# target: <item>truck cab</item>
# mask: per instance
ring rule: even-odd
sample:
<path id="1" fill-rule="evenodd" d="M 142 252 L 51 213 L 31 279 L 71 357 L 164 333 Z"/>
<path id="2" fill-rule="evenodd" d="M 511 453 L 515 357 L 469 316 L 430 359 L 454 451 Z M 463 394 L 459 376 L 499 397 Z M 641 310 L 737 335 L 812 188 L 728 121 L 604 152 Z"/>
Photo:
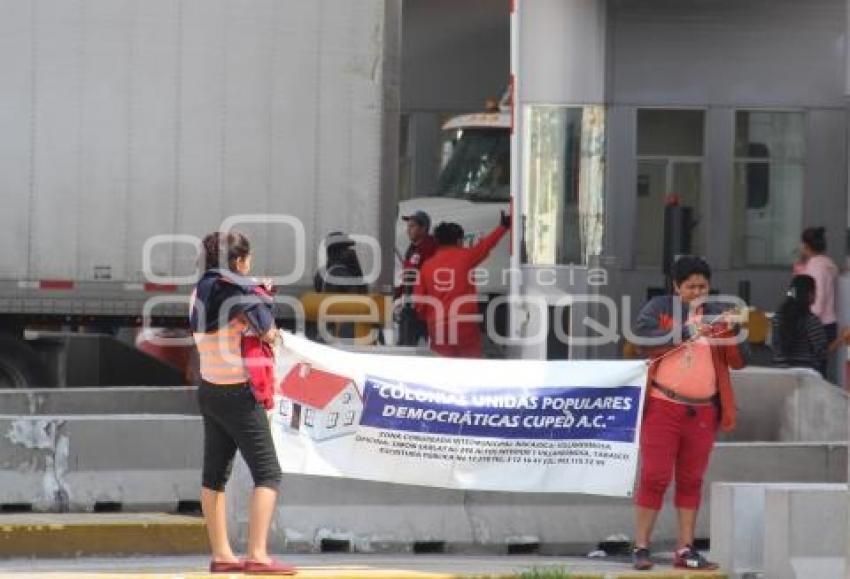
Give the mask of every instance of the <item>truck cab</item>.
<path id="1" fill-rule="evenodd" d="M 501 211 L 509 212 L 510 201 L 510 148 L 511 116 L 510 107 L 503 105 L 491 107 L 485 112 L 463 115 L 451 118 L 443 126 L 443 160 L 435 192 L 400 202 L 395 239 L 396 256 L 403 256 L 409 244 L 406 231 L 406 224 L 401 218 L 418 210 L 428 212 L 433 227 L 443 221 L 460 223 L 466 234 L 465 245 L 472 245 L 497 226 Z M 478 286 L 481 293 L 490 295 L 508 293 L 508 281 L 504 272 L 509 269 L 509 239 L 505 237 L 481 266 L 487 273 L 480 276 Z M 396 279 L 400 280 L 401 260 L 397 258 L 395 266 Z"/>

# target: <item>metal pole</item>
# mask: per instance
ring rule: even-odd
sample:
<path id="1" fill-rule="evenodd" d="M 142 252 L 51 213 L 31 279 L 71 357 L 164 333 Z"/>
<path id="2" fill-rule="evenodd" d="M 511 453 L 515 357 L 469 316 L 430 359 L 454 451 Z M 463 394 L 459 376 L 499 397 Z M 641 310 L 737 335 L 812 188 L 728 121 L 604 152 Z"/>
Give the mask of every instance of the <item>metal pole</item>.
<path id="1" fill-rule="evenodd" d="M 516 300 L 522 293 L 522 277 L 520 271 L 522 264 L 523 228 L 524 204 L 522 188 L 523 177 L 522 172 L 523 167 L 522 150 L 523 118 L 521 104 L 520 44 L 521 4 L 524 0 L 511 0 L 511 38 L 510 69 L 511 113 L 512 117 L 511 130 L 511 206 L 512 216 L 509 299 Z M 519 327 L 523 314 L 523 309 L 511 301 L 509 309 L 509 334 L 512 339 L 519 338 Z"/>

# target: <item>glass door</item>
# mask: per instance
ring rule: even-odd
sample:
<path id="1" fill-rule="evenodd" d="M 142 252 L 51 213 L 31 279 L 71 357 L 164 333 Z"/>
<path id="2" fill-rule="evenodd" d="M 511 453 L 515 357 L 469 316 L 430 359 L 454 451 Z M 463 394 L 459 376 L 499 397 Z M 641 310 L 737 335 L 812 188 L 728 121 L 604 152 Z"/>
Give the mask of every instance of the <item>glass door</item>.
<path id="1" fill-rule="evenodd" d="M 663 259 L 664 215 L 668 196 L 677 195 L 681 206 L 691 208 L 691 216 L 696 225 L 691 231 L 691 243 L 690 252 L 699 255 L 703 252 L 703 241 L 699 224 L 701 215 L 702 163 L 704 152 L 704 111 L 693 109 L 671 109 L 647 108 L 637 110 L 637 186 L 636 223 L 634 243 L 635 266 L 660 268 Z"/>
<path id="2" fill-rule="evenodd" d="M 638 161 L 636 226 L 635 233 L 635 262 L 637 266 L 650 267 L 660 267 L 663 253 L 663 229 L 665 204 L 670 195 L 678 195 L 680 206 L 691 208 L 695 225 L 691 233 L 691 252 L 698 255 L 702 253 L 702 245 L 700 222 L 701 213 L 700 209 L 701 197 L 702 165 L 701 161 L 687 159 L 665 158 Z"/>

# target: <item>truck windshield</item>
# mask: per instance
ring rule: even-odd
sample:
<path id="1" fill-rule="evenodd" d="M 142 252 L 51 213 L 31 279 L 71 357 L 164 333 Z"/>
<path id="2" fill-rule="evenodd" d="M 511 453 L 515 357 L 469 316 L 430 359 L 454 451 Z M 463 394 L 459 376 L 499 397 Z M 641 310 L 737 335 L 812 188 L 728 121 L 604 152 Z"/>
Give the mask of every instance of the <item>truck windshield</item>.
<path id="1" fill-rule="evenodd" d="M 484 202 L 506 202 L 510 200 L 510 132 L 503 128 L 475 128 L 459 130 L 453 135 L 451 152 L 439 176 L 437 196 Z"/>

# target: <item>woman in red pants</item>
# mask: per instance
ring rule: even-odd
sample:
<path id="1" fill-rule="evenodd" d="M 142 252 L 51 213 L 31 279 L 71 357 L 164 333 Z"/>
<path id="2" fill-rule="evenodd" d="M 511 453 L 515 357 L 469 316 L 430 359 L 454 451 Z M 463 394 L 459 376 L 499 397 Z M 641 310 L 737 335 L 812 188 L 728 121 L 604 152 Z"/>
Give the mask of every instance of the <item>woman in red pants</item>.
<path id="1" fill-rule="evenodd" d="M 717 429 L 730 430 L 735 426 L 735 402 L 728 369 L 744 367 L 743 357 L 734 341 L 731 325 L 725 322 L 708 324 L 708 316 L 719 313 L 716 304 L 704 302 L 709 293 L 711 272 L 707 263 L 699 257 L 685 256 L 676 261 L 671 272 L 675 295 L 659 296 L 649 301 L 639 313 L 635 331 L 637 336 L 653 338 L 681 333 L 682 341 L 642 349 L 651 357 L 640 445 L 640 478 L 635 501 L 636 517 L 636 532 L 633 556 L 635 570 L 647 570 L 653 567 L 650 549 L 650 539 L 665 493 L 674 474 L 676 482 L 674 503 L 677 510 L 678 532 L 674 566 L 688 569 L 709 570 L 718 568 L 693 547 L 695 528 L 701 497 L 703 479 L 714 443 Z M 675 324 L 677 318 L 685 323 Z"/>

